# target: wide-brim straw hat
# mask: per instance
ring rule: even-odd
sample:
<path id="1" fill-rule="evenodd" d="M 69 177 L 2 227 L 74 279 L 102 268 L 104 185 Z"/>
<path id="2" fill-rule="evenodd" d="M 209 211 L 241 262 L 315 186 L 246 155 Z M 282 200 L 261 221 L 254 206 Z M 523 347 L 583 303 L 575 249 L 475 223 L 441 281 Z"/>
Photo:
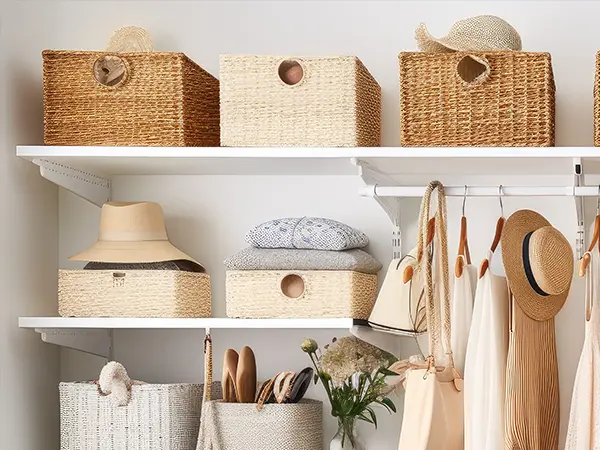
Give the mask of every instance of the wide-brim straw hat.
<path id="1" fill-rule="evenodd" d="M 480 51 L 506 51 L 510 50 L 519 51 L 523 48 L 520 34 L 508 23 L 500 17 L 489 15 L 481 15 L 457 21 L 451 28 L 446 36 L 438 38 L 431 35 L 423 23 L 416 29 L 415 36 L 419 49 L 425 52 Z"/>
<path id="2" fill-rule="evenodd" d="M 184 260 L 190 261 L 197 264 L 203 268 L 200 263 L 170 243 L 167 235 L 162 207 L 158 203 L 152 202 L 108 202 L 103 205 L 101 212 L 99 236 L 97 242 L 87 249 L 69 258 L 70 260 L 115 263 L 142 263 Z"/>
<path id="3" fill-rule="evenodd" d="M 551 319 L 561 310 L 568 296 L 573 276 L 574 259 L 571 245 L 562 233 L 551 225 L 542 215 L 530 210 L 519 210 L 508 218 L 504 227 L 501 240 L 503 264 L 510 288 L 519 307 L 531 318 L 540 321 Z"/>

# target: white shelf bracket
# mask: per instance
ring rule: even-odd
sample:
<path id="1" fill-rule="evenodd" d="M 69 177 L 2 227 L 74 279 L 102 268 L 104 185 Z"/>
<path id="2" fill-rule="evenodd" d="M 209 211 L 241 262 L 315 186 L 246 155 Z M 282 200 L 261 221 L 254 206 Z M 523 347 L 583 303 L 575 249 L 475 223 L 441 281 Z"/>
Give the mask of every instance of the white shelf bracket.
<path id="1" fill-rule="evenodd" d="M 393 197 L 379 197 L 375 191 L 377 185 L 383 182 L 387 184 L 397 184 L 393 178 L 379 171 L 367 162 L 358 158 L 352 158 L 351 161 L 353 165 L 357 166 L 360 176 L 367 185 L 373 185 L 373 197 L 386 213 L 392 222 L 392 258 L 400 258 L 402 255 L 401 216 L 401 199 Z"/>
<path id="2" fill-rule="evenodd" d="M 79 170 L 66 165 L 43 159 L 32 159 L 33 163 L 40 167 L 40 172 L 41 176 L 54 183 L 66 189 L 84 199 L 100 207 L 107 201 L 110 200 L 110 180 L 106 178 Z"/>
<path id="3" fill-rule="evenodd" d="M 576 208 L 577 222 L 576 246 L 577 258 L 579 259 L 583 256 L 585 249 L 585 221 L 584 198 L 581 196 L 575 196 L 575 188 L 583 185 L 583 176 L 584 178 L 583 166 L 581 158 L 573 158 L 573 172 L 574 176 L 573 193 Z"/>
<path id="4" fill-rule="evenodd" d="M 42 329 L 36 328 L 35 331 L 40 333 L 42 341 L 48 343 L 77 350 L 112 360 L 113 358 L 113 331 L 106 329 L 52 329 L 44 328 Z"/>

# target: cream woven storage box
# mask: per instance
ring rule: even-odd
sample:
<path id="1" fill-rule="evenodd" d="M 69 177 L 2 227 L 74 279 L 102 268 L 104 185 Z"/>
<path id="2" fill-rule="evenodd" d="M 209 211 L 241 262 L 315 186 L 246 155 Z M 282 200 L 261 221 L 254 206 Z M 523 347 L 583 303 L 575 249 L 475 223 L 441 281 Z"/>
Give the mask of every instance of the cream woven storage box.
<path id="1" fill-rule="evenodd" d="M 105 270 L 60 270 L 58 295 L 59 307 L 59 314 L 64 317 L 158 317 L 181 318 L 211 317 L 211 293 L 210 276 L 204 273 L 199 273 L 171 270 L 127 270 L 123 271 Z"/>
<path id="2" fill-rule="evenodd" d="M 550 54 L 512 51 L 499 51 L 486 53 L 468 53 L 464 52 L 440 53 L 406 52 L 399 55 L 400 85 L 400 142 L 402 146 L 499 146 L 516 147 L 555 146 L 555 87 Z"/>
<path id="3" fill-rule="evenodd" d="M 296 58 L 262 55 L 221 55 L 220 62 L 221 144 L 225 146 L 297 146 L 332 147 L 380 146 L 381 129 L 381 88 L 359 59 L 353 56 L 323 57 L 300 57 Z M 287 76 L 290 70 L 296 77 L 292 79 Z"/>
<path id="4" fill-rule="evenodd" d="M 368 319 L 376 299 L 377 289 L 377 275 L 360 273 L 353 271 L 293 271 L 244 270 L 240 271 L 226 271 L 226 303 L 228 316 L 242 318 L 309 318 L 316 317 Z"/>
<path id="5" fill-rule="evenodd" d="M 142 52 L 127 53 L 80 51 L 47 51 L 43 51 L 44 129 L 44 141 L 45 145 L 120 146 L 219 146 L 219 81 L 182 53 Z M 115 70 L 123 71 L 123 75 L 109 82 L 95 74 L 109 73 Z"/>
<path id="6" fill-rule="evenodd" d="M 104 396 L 99 392 L 98 385 L 92 382 L 71 382 L 59 384 L 60 404 L 61 450 L 85 449 L 97 450 L 194 450 L 196 447 L 201 415 L 203 386 L 196 384 L 149 384 L 132 387 L 131 402 L 126 406 L 116 406 L 108 396 Z M 213 385 L 213 389 L 220 391 L 220 385 Z M 212 394 L 216 397 L 221 396 L 218 392 Z"/>

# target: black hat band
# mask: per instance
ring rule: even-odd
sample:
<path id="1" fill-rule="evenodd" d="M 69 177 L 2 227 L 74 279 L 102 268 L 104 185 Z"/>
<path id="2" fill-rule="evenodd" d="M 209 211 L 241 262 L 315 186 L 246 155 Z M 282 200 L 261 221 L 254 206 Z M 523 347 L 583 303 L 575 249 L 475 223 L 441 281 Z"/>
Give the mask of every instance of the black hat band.
<path id="1" fill-rule="evenodd" d="M 527 279 L 532 289 L 538 294 L 542 296 L 549 296 L 549 294 L 542 290 L 536 281 L 531 268 L 529 250 L 529 245 L 531 237 L 534 232 L 529 232 L 525 237 L 523 241 L 522 252 L 523 265 Z"/>

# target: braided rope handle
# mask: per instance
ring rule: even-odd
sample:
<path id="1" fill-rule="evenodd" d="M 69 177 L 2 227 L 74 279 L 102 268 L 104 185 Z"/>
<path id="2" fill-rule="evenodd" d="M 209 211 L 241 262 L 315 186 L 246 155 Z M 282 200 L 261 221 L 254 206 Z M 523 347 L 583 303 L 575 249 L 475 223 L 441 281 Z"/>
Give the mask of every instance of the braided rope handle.
<path id="1" fill-rule="evenodd" d="M 421 269 L 425 271 L 426 314 L 429 334 L 429 358 L 435 367 L 435 354 L 440 349 L 448 355 L 450 365 L 454 367 L 451 344 L 450 305 L 449 272 L 448 255 L 446 198 L 443 184 L 438 181 L 431 181 L 427 187 L 421 205 L 419 220 L 418 253 L 423 255 L 420 261 Z M 435 224 L 436 228 L 435 237 L 439 250 L 436 254 L 437 264 L 441 265 L 442 275 L 442 284 L 443 318 L 440 317 L 442 306 L 440 302 L 436 302 L 435 289 L 433 281 L 433 265 L 430 246 L 425 244 L 427 237 L 427 226 L 429 218 L 431 196 L 437 189 L 437 208 L 435 218 Z"/>

